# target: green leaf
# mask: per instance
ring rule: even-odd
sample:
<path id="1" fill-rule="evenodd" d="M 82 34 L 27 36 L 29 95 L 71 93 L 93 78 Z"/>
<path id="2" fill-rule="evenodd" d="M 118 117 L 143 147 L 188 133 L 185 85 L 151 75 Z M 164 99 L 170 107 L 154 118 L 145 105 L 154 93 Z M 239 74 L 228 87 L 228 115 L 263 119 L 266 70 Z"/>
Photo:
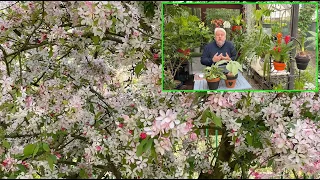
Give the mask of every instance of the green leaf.
<path id="1" fill-rule="evenodd" d="M 65 39 L 61 38 L 59 40 L 61 44 L 64 44 L 65 43 Z"/>
<path id="2" fill-rule="evenodd" d="M 27 156 L 32 155 L 34 150 L 36 146 L 35 144 L 29 144 L 26 146 L 25 147 L 23 151 L 24 155 Z"/>
<path id="3" fill-rule="evenodd" d="M 68 101 L 67 100 L 63 100 L 62 103 L 62 104 L 67 105 L 68 103 Z"/>
<path id="4" fill-rule="evenodd" d="M 16 179 L 17 175 L 16 176 L 14 172 L 12 172 L 9 177 L 8 179 Z"/>
<path id="5" fill-rule="evenodd" d="M 157 154 L 155 150 L 155 148 L 153 145 L 151 148 L 151 155 L 154 159 L 156 163 L 159 163 L 157 156 Z"/>
<path id="6" fill-rule="evenodd" d="M 248 132 L 246 135 L 246 139 L 249 145 L 252 146 L 253 140 L 252 141 L 252 137 Z"/>
<path id="7" fill-rule="evenodd" d="M 99 111 L 95 116 L 95 118 L 93 119 L 98 120 L 99 117 L 100 119 L 100 116 L 104 113 Z"/>
<path id="8" fill-rule="evenodd" d="M 93 36 L 92 39 L 95 45 L 98 45 L 99 43 L 100 37 L 98 36 Z"/>
<path id="9" fill-rule="evenodd" d="M 239 168 L 239 164 L 237 163 L 236 162 L 234 170 L 237 171 Z"/>
<path id="10" fill-rule="evenodd" d="M 53 170 L 53 165 L 54 165 L 53 161 L 49 156 L 47 159 L 50 169 Z"/>
<path id="11" fill-rule="evenodd" d="M 144 141 L 143 139 L 139 145 L 138 145 L 136 154 L 138 157 L 142 155 L 144 151 L 144 146 L 148 141 L 148 139 L 144 139 Z"/>
<path id="12" fill-rule="evenodd" d="M 52 45 L 50 45 L 49 56 L 50 59 L 53 55 L 53 50 Z"/>
<path id="13" fill-rule="evenodd" d="M 80 177 L 86 179 L 88 179 L 89 178 L 87 174 L 84 169 L 81 169 L 79 173 Z"/>
<path id="14" fill-rule="evenodd" d="M 201 119 L 201 122 L 205 123 L 208 117 L 210 117 L 211 113 L 211 112 L 208 107 L 205 111 L 203 111 Z"/>
<path id="15" fill-rule="evenodd" d="M 139 76 L 139 75 L 143 68 L 145 68 L 145 64 L 142 62 L 138 63 L 135 67 L 135 71 L 134 69 L 136 75 L 137 75 L 138 78 Z"/>
<path id="16" fill-rule="evenodd" d="M 270 167 L 273 163 L 274 160 L 272 159 L 268 161 L 268 163 L 267 167 Z"/>
<path id="17" fill-rule="evenodd" d="M 33 152 L 33 158 L 37 153 L 38 151 L 40 146 L 39 143 L 35 145 L 35 148 Z"/>
<path id="18" fill-rule="evenodd" d="M 14 105 L 13 103 L 6 102 L 4 103 L 0 106 L 0 111 L 1 111 L 6 108 L 11 109 L 15 106 Z"/>
<path id="19" fill-rule="evenodd" d="M 6 148 L 7 149 L 11 148 L 10 147 L 10 146 L 9 142 L 4 139 L 2 142 L 2 146 Z"/>
<path id="20" fill-rule="evenodd" d="M 20 171 L 25 172 L 26 172 L 26 169 L 24 165 L 20 164 L 17 165 Z"/>
<path id="21" fill-rule="evenodd" d="M 57 159 L 55 155 L 49 154 L 51 155 L 48 155 L 47 159 L 50 169 L 53 170 L 53 166 L 56 162 L 57 164 Z"/>
<path id="22" fill-rule="evenodd" d="M 217 117 L 212 111 L 211 114 L 211 118 L 215 124 L 217 126 L 221 128 L 222 126 L 221 118 Z"/>
<path id="23" fill-rule="evenodd" d="M 143 154 L 143 146 L 138 146 L 137 149 L 136 155 L 139 157 Z"/>
<path id="24" fill-rule="evenodd" d="M 89 112 L 90 111 L 92 113 L 96 113 L 94 111 L 94 107 L 92 103 L 90 103 L 89 107 L 90 106 Z"/>
<path id="25" fill-rule="evenodd" d="M 144 150 L 142 151 L 147 152 L 152 146 L 153 142 L 153 138 L 150 138 L 147 143 L 144 147 Z"/>
<path id="26" fill-rule="evenodd" d="M 57 157 L 54 155 L 51 154 L 48 156 L 52 159 L 54 163 L 57 163 Z"/>
<path id="27" fill-rule="evenodd" d="M 47 143 L 43 143 L 43 146 L 42 146 L 44 150 L 44 151 L 49 152 L 50 152 L 50 149 L 48 144 Z"/>

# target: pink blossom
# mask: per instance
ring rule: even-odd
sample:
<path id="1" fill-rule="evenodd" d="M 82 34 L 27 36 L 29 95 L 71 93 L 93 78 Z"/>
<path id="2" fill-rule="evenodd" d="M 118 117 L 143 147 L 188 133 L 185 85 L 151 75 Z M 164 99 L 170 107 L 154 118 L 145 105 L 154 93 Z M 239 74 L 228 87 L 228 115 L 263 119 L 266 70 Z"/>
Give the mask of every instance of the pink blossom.
<path id="1" fill-rule="evenodd" d="M 236 138 L 236 145 L 239 146 L 241 141 L 240 140 L 239 138 Z"/>
<path id="2" fill-rule="evenodd" d="M 8 171 L 12 170 L 14 167 L 15 162 L 16 164 L 16 160 L 12 158 L 10 156 L 8 157 L 4 160 L 3 161 L 1 164 L 4 168 Z"/>
<path id="3" fill-rule="evenodd" d="M 92 7 L 93 3 L 89 1 L 86 1 L 85 4 L 87 6 L 90 8 Z"/>
<path id="4" fill-rule="evenodd" d="M 150 127 L 145 127 L 144 130 L 146 133 L 146 134 L 151 136 L 151 138 L 152 138 L 158 134 L 160 132 L 161 128 L 160 121 L 158 121 L 154 120 L 153 125 Z"/>
<path id="5" fill-rule="evenodd" d="M 124 124 L 122 123 L 121 122 L 118 126 L 119 128 L 123 128 Z"/>
<path id="6" fill-rule="evenodd" d="M 148 135 L 144 132 L 143 131 L 140 135 L 140 137 L 142 140 L 146 138 L 147 136 Z"/>
<path id="7" fill-rule="evenodd" d="M 170 138 L 167 138 L 161 137 L 161 139 L 159 142 L 156 138 L 154 141 L 156 150 L 157 151 L 162 155 L 166 152 L 164 151 L 171 151 L 172 145 L 169 139 Z"/>
<path id="8" fill-rule="evenodd" d="M 21 164 L 24 166 L 26 167 L 24 168 L 29 168 L 29 164 L 24 161 L 23 160 Z"/>
<path id="9" fill-rule="evenodd" d="M 285 140 L 284 140 L 281 138 L 275 138 L 275 143 L 276 147 L 280 149 L 284 147 L 285 145 Z"/>
<path id="10" fill-rule="evenodd" d="M 197 140 L 197 134 L 195 133 L 191 133 L 190 136 L 190 138 L 192 141 Z"/>
<path id="11" fill-rule="evenodd" d="M 262 174 L 258 173 L 260 172 L 255 172 L 254 171 L 253 176 L 255 176 L 255 179 L 261 179 L 262 178 Z"/>
<path id="12" fill-rule="evenodd" d="M 139 36 L 139 32 L 138 31 L 134 31 L 133 34 L 134 36 L 138 37 Z"/>
<path id="13" fill-rule="evenodd" d="M 41 42 L 47 39 L 47 34 L 43 33 L 41 35 Z"/>
<path id="14" fill-rule="evenodd" d="M 178 114 L 170 109 L 168 109 L 166 113 L 162 110 L 160 110 L 160 116 L 155 119 L 158 121 L 160 121 L 161 127 L 163 130 L 165 129 L 172 128 L 170 129 L 174 128 L 175 124 L 179 124 L 180 122 L 180 121 L 176 119 L 177 115 Z"/>
<path id="15" fill-rule="evenodd" d="M 159 54 L 153 54 L 153 58 L 156 59 L 160 58 L 159 57 Z"/>
<path id="16" fill-rule="evenodd" d="M 31 96 L 27 96 L 25 102 L 26 100 L 26 107 L 29 108 L 31 106 L 32 102 L 32 97 Z"/>

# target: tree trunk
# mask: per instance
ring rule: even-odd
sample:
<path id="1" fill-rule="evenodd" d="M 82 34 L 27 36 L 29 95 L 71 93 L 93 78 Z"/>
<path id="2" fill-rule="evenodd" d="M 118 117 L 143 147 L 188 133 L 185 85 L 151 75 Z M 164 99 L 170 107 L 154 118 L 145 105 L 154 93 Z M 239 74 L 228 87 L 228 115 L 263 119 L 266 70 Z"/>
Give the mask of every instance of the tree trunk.
<path id="1" fill-rule="evenodd" d="M 203 173 L 201 172 L 198 178 L 199 179 L 223 179 L 225 175 L 225 174 L 221 172 L 220 162 L 228 162 L 229 164 L 230 159 L 232 156 L 232 151 L 234 150 L 234 146 L 232 145 L 230 145 L 230 141 L 232 141 L 231 137 L 227 137 L 226 130 L 223 130 L 222 133 L 222 137 L 220 147 L 218 153 L 217 161 L 216 162 L 214 167 L 213 168 L 213 173 L 211 174 L 207 173 Z"/>

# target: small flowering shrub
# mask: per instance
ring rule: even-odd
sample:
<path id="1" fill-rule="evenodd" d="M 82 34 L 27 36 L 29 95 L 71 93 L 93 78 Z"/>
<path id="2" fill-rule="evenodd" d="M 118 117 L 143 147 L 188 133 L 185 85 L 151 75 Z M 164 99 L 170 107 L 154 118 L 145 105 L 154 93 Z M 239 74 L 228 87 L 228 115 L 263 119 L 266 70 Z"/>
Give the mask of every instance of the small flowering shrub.
<path id="1" fill-rule="evenodd" d="M 296 176 L 304 175 L 319 178 L 320 162 L 320 139 L 319 120 L 320 100 L 319 93 L 161 93 L 161 67 L 154 60 L 155 56 L 151 49 L 159 50 L 161 2 L 85 2 L 65 1 L 61 2 L 23 1 L 1 10 L 0 25 L 0 58 L 0 141 L 0 178 L 7 178 L 143 178 L 280 178 L 284 169 L 295 172 Z M 220 135 L 216 146 L 212 141 L 211 130 L 218 130 Z M 273 172 L 261 173 L 258 168 L 273 167 Z"/>
<path id="2" fill-rule="evenodd" d="M 194 48 L 199 48 L 212 40 L 214 36 L 212 31 L 196 16 L 191 14 L 187 11 L 181 7 L 177 6 L 176 9 L 179 12 L 172 11 L 171 13 L 169 10 L 172 5 L 164 5 L 164 16 L 165 18 L 163 26 L 163 47 L 164 55 L 163 64 L 165 73 L 164 74 L 164 89 L 168 90 L 175 89 L 177 85 L 173 81 L 177 79 L 177 75 L 183 68 L 183 64 L 187 63 L 187 61 L 192 60 L 190 56 Z"/>
<path id="3" fill-rule="evenodd" d="M 221 19 L 212 19 L 211 22 L 211 24 L 215 25 L 215 28 L 219 28 L 224 25 L 224 23 L 225 21 Z"/>
<path id="4" fill-rule="evenodd" d="M 285 38 L 282 38 L 282 33 L 278 33 L 277 36 L 277 43 L 272 45 L 273 49 L 269 51 L 271 52 L 270 53 L 276 62 L 285 63 L 289 61 L 290 59 L 289 55 L 289 51 L 290 51 L 295 47 L 294 45 L 294 41 L 290 41 L 291 36 L 289 35 L 285 36 Z M 284 43 L 282 42 L 285 41 Z"/>

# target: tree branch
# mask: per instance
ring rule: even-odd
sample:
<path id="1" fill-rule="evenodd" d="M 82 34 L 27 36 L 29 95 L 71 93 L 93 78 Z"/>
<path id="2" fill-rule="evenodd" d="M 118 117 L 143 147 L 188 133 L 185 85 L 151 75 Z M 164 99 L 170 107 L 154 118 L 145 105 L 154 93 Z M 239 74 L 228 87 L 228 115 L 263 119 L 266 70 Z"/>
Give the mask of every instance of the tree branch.
<path id="1" fill-rule="evenodd" d="M 133 29 L 138 31 L 144 35 L 156 40 L 160 40 L 161 42 L 161 39 L 154 37 L 153 36 L 146 33 L 139 29 L 133 28 L 134 27 L 130 28 L 132 30 Z M 123 21 L 118 18 L 117 19 L 117 20 L 123 23 L 125 23 Z"/>
<path id="2" fill-rule="evenodd" d="M 33 82 L 30 84 L 38 87 L 39 86 L 38 83 L 44 76 L 45 75 L 47 71 L 43 72 L 41 76 L 35 81 L 37 82 Z"/>
<path id="3" fill-rule="evenodd" d="M 39 135 L 40 135 L 40 133 L 30 134 L 21 134 L 15 133 L 13 134 L 5 135 L 4 138 L 18 138 L 31 137 L 35 137 Z"/>
<path id="4" fill-rule="evenodd" d="M 57 162 L 61 164 L 72 165 L 76 166 L 78 163 L 78 162 L 69 161 L 65 160 L 58 160 Z M 106 170 L 111 171 L 109 167 L 108 166 L 100 165 L 93 165 L 94 168 L 103 169 L 108 169 Z"/>
<path id="5" fill-rule="evenodd" d="M 260 166 L 258 166 L 252 170 L 250 174 L 247 176 L 250 177 L 250 175 L 254 172 L 255 172 L 256 169 L 261 167 L 264 163 L 275 157 L 280 155 L 280 153 L 276 153 L 278 154 L 275 154 L 271 156 L 265 160 L 260 164 L 258 165 Z"/>
<path id="6" fill-rule="evenodd" d="M 0 48 L 3 53 L 5 65 L 6 65 L 6 68 L 8 76 L 10 76 L 10 71 L 9 64 L 7 60 L 8 55 L 3 47 L 0 45 Z"/>
<path id="7" fill-rule="evenodd" d="M 89 88 L 91 92 L 98 96 L 98 98 L 108 107 L 104 109 L 106 109 L 109 116 L 110 118 L 111 116 L 109 109 L 110 108 L 111 109 L 110 105 L 105 102 L 104 99 L 105 99 L 100 93 L 95 90 L 90 86 Z"/>
<path id="8" fill-rule="evenodd" d="M 36 48 L 40 47 L 49 43 L 48 41 L 44 41 L 39 44 L 35 45 L 27 46 L 18 50 L 18 51 L 8 54 L 7 57 L 9 57 L 13 55 L 15 56 L 8 62 L 11 63 L 11 61 L 12 61 L 14 57 L 16 57 L 17 54 L 27 50 Z"/>
<path id="9" fill-rule="evenodd" d="M 23 85 L 22 69 L 22 63 L 21 59 L 21 55 L 19 52 L 19 68 L 20 72 L 21 86 Z"/>
<path id="10" fill-rule="evenodd" d="M 44 12 L 45 8 L 44 5 L 44 1 L 42 1 L 42 17 L 38 26 L 36 26 L 34 30 L 29 35 L 22 47 L 21 46 L 20 50 L 17 51 L 17 53 L 15 53 L 14 57 L 8 62 L 11 63 L 15 57 L 25 49 L 29 43 L 30 40 L 32 36 L 36 31 L 42 24 L 44 20 Z"/>

